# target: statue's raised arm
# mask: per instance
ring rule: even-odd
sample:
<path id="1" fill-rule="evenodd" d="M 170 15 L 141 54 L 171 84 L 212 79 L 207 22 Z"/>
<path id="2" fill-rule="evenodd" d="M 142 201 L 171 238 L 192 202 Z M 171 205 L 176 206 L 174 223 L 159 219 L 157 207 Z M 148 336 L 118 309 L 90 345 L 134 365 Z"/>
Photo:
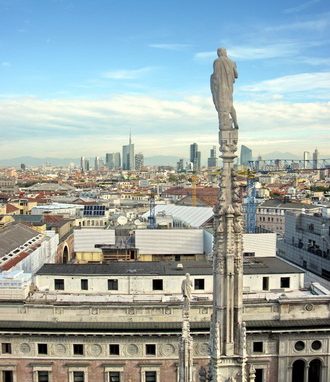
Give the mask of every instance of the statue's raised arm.
<path id="1" fill-rule="evenodd" d="M 226 49 L 222 48 L 217 49 L 218 58 L 214 61 L 213 68 L 213 73 L 211 76 L 210 83 L 213 100 L 216 109 L 218 113 L 220 130 L 226 130 L 233 127 L 238 129 L 238 125 L 237 121 L 236 112 L 233 105 L 233 85 L 238 75 L 236 65 L 236 63 L 227 57 Z"/>

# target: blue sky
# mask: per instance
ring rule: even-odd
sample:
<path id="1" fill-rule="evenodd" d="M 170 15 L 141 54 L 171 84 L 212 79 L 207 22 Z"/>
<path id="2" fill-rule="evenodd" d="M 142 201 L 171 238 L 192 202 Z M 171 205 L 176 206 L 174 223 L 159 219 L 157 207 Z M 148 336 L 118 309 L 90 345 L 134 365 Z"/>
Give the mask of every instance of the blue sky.
<path id="1" fill-rule="evenodd" d="M 217 116 L 211 100 L 209 79 L 218 46 L 226 47 L 230 56 L 237 62 L 239 74 L 234 96 L 240 127 L 240 142 L 251 147 L 256 155 L 274 151 L 288 151 L 298 155 L 318 148 L 322 156 L 330 157 L 329 141 L 330 133 L 330 2 L 326 0 L 290 0 L 266 1 L 256 0 L 228 2 L 208 0 L 73 0 L 0 0 L 0 158 L 24 155 L 69 157 L 103 155 L 108 152 L 121 150 L 131 128 L 136 148 L 147 156 L 163 154 L 187 157 L 190 142 L 198 142 L 206 159 L 211 146 L 217 143 Z"/>

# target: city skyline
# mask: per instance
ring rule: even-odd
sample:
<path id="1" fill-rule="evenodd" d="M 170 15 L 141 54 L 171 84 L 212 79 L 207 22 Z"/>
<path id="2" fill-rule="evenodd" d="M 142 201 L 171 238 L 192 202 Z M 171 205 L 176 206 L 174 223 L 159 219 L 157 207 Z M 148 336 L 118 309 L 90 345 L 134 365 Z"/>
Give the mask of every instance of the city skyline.
<path id="1" fill-rule="evenodd" d="M 169 1 L 165 4 L 159 2 L 150 7 L 149 1 L 119 3 L 99 0 L 96 7 L 94 2 L 28 1 L 0 1 L 0 81 L 0 127 L 2 134 L 0 159 L 26 155 L 64 157 L 94 157 L 102 153 L 119 151 L 131 128 L 136 147 L 147 156 L 158 155 L 181 155 L 192 142 L 197 142 L 204 158 L 208 157 L 208 150 L 218 142 L 214 125 L 216 118 L 209 88 L 210 65 L 216 57 L 216 49 L 220 46 L 227 47 L 229 56 L 237 62 L 239 75 L 235 88 L 235 104 L 239 117 L 241 143 L 251 148 L 257 157 L 271 151 L 287 151 L 300 156 L 305 151 L 312 151 L 317 147 L 322 157 L 330 157 L 329 132 L 330 109 L 329 105 L 330 71 L 329 46 L 330 8 L 326 0 L 291 1 L 289 5 L 283 0 L 271 5 L 254 1 L 247 4 L 241 0 L 232 5 L 209 1 L 198 3 Z"/>

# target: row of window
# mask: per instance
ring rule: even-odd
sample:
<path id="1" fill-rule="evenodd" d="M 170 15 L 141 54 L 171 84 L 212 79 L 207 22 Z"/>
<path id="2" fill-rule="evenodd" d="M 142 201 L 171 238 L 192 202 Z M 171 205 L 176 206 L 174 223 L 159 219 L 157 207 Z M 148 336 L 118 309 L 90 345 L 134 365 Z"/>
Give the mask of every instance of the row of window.
<path id="1" fill-rule="evenodd" d="M 264 352 L 264 343 L 261 341 L 255 341 L 253 342 L 252 351 L 255 353 L 260 353 Z M 300 340 L 301 341 L 297 341 L 294 345 L 294 347 L 296 351 L 302 351 L 304 350 L 306 346 L 305 342 Z M 321 349 L 322 347 L 322 342 L 318 340 L 316 340 L 311 343 L 311 349 L 315 351 L 317 351 Z"/>
<path id="2" fill-rule="evenodd" d="M 34 376 L 34 382 L 56 382 L 51 380 L 51 372 L 42 370 L 36 372 Z M 70 382 L 87 382 L 86 372 L 82 371 L 72 371 L 69 376 Z M 106 382 L 122 382 L 124 381 L 120 372 L 118 371 L 111 371 L 106 373 Z M 1 375 L 2 379 L 2 382 L 14 382 L 14 370 L 3 370 Z M 157 371 L 144 371 L 144 382 L 157 382 Z"/>
<path id="3" fill-rule="evenodd" d="M 153 279 L 152 282 L 152 290 L 156 291 L 160 291 L 163 290 L 163 280 L 161 279 Z M 63 279 L 54 279 L 54 289 L 57 290 L 65 290 L 65 280 Z M 205 279 L 195 279 L 194 282 L 194 289 L 197 290 L 204 290 L 205 288 Z M 118 290 L 118 279 L 109 279 L 108 278 L 107 283 L 108 290 Z M 89 288 L 89 280 L 87 279 L 81 279 L 81 290 L 88 290 Z"/>
<path id="4" fill-rule="evenodd" d="M 75 355 L 84 355 L 85 353 L 84 344 L 73 344 L 73 348 L 72 348 L 74 356 Z M 37 346 L 37 351 L 39 355 L 48 355 L 48 344 L 46 343 L 38 343 Z M 145 344 L 145 355 L 150 355 L 151 356 L 156 355 L 156 344 Z M 109 355 L 120 355 L 120 345 L 118 344 L 109 344 Z M 4 354 L 12 354 L 12 344 L 10 343 L 1 343 L 1 353 Z"/>
<path id="5" fill-rule="evenodd" d="M 273 217 L 267 217 L 267 221 L 269 222 L 273 222 L 275 221 Z M 259 217 L 258 221 L 259 219 L 260 223 L 261 221 L 266 222 L 266 217 Z M 276 222 L 283 222 L 279 219 L 281 218 L 276 218 Z"/>

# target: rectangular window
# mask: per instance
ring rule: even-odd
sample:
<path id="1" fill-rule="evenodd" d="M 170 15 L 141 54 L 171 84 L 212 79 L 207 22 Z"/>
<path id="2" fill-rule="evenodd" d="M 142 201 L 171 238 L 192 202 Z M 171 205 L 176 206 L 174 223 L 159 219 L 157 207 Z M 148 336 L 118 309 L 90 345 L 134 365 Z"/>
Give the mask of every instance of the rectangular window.
<path id="1" fill-rule="evenodd" d="M 197 290 L 204 290 L 205 288 L 205 280 L 203 279 L 195 279 L 194 282 L 194 289 Z"/>
<path id="2" fill-rule="evenodd" d="M 73 344 L 73 351 L 74 355 L 84 355 L 84 345 L 82 344 Z"/>
<path id="3" fill-rule="evenodd" d="M 146 348 L 145 346 L 146 351 L 146 355 L 156 355 L 156 345 L 154 344 L 146 344 Z"/>
<path id="4" fill-rule="evenodd" d="M 37 376 L 38 374 L 38 380 L 36 381 L 41 382 L 49 382 L 49 372 L 47 371 L 38 371 Z"/>
<path id="5" fill-rule="evenodd" d="M 119 344 L 110 344 L 109 347 L 109 354 L 112 355 L 119 355 L 120 353 L 120 351 Z"/>
<path id="6" fill-rule="evenodd" d="M 84 372 L 82 371 L 74 371 L 73 374 L 73 382 L 84 382 L 85 380 L 84 376 Z"/>
<path id="7" fill-rule="evenodd" d="M 264 382 L 263 375 L 263 369 L 259 368 L 254 369 L 256 370 L 255 378 L 255 382 Z"/>
<path id="8" fill-rule="evenodd" d="M 253 352 L 263 352 L 263 342 L 261 341 L 257 341 L 253 342 Z"/>
<path id="9" fill-rule="evenodd" d="M 5 382 L 13 382 L 13 371 L 9 370 L 5 370 L 3 371 L 2 372 L 2 381 Z"/>
<path id="10" fill-rule="evenodd" d="M 116 372 L 112 371 L 114 372 L 109 372 L 109 382 L 120 382 L 120 372 Z"/>
<path id="11" fill-rule="evenodd" d="M 118 290 L 118 279 L 108 279 L 108 290 Z"/>
<path id="12" fill-rule="evenodd" d="M 163 290 L 163 280 L 161 279 L 154 279 L 152 280 L 153 290 Z"/>
<path id="13" fill-rule="evenodd" d="M 64 290 L 64 279 L 54 279 L 54 289 L 57 290 Z"/>
<path id="14" fill-rule="evenodd" d="M 157 380 L 156 371 L 146 371 L 145 374 L 145 381 L 148 382 L 157 382 Z"/>
<path id="15" fill-rule="evenodd" d="M 283 288 L 290 288 L 290 277 L 281 277 L 280 283 L 280 287 Z"/>
<path id="16" fill-rule="evenodd" d="M 263 280 L 262 287 L 264 291 L 268 291 L 269 289 L 269 277 L 263 277 Z"/>
<path id="17" fill-rule="evenodd" d="M 11 343 L 3 343 L 2 342 L 1 347 L 2 354 L 11 354 L 12 352 L 12 348 Z"/>
<path id="18" fill-rule="evenodd" d="M 81 279 L 81 290 L 88 290 L 88 279 Z"/>
<path id="19" fill-rule="evenodd" d="M 42 354 L 47 355 L 48 353 L 48 348 L 47 344 L 43 343 L 40 343 L 36 346 L 38 346 L 38 354 Z"/>

